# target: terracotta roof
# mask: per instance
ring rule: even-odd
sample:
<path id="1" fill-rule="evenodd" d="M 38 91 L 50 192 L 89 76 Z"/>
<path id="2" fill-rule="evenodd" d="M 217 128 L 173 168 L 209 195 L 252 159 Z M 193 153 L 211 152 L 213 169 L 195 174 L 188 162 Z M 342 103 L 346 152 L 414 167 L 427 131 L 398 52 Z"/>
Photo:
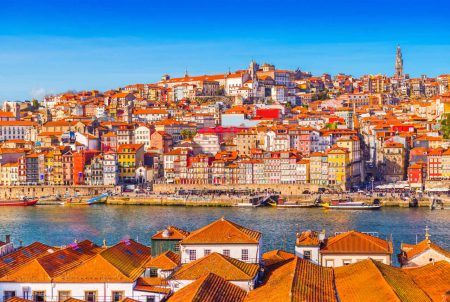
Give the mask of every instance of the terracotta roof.
<path id="1" fill-rule="evenodd" d="M 406 261 L 413 258 L 422 253 L 430 249 L 432 249 L 437 252 L 449 258 L 450 258 L 450 251 L 448 251 L 433 243 L 429 240 L 426 239 L 414 245 L 408 245 L 404 244 L 403 243 L 401 248 L 404 253 L 405 259 L 402 261 Z"/>
<path id="2" fill-rule="evenodd" d="M 181 241 L 182 244 L 230 244 L 239 244 L 243 243 L 258 244 L 261 237 L 261 233 L 244 227 L 223 218 L 222 218 L 195 231 L 190 233 L 191 234 Z"/>
<path id="3" fill-rule="evenodd" d="M 8 299 L 7 298 L 6 302 L 32 302 L 32 300 L 29 300 L 18 297 L 12 297 Z"/>
<path id="4" fill-rule="evenodd" d="M 245 280 L 249 281 L 254 279 L 259 269 L 259 265 L 243 262 L 233 258 L 217 253 L 211 253 L 211 254 L 182 266 L 177 272 L 175 272 L 171 278 L 179 280 L 195 280 L 210 272 L 214 273 L 228 280 L 238 281 L 239 280 Z"/>
<path id="5" fill-rule="evenodd" d="M 132 240 L 124 240 L 100 253 L 103 257 L 115 266 L 125 275 L 131 279 L 136 280 L 142 273 L 144 269 L 145 264 L 149 260 L 151 256 L 151 252 L 150 248 L 143 245 Z"/>
<path id="6" fill-rule="evenodd" d="M 301 302 L 305 301 L 312 302 L 336 302 L 338 301 L 334 287 L 333 276 L 333 269 L 316 265 L 306 260 L 296 257 L 285 263 L 268 273 L 266 280 L 262 285 L 249 293 L 245 301 L 250 302 L 256 302 L 263 301 L 272 302 L 284 301 Z"/>
<path id="7" fill-rule="evenodd" d="M 247 292 L 241 288 L 227 281 L 223 278 L 212 273 L 209 273 L 183 288 L 178 291 L 167 300 L 169 302 L 243 302 Z"/>
<path id="8" fill-rule="evenodd" d="M 135 291 L 141 291 L 159 293 L 165 294 L 169 294 L 171 289 L 166 286 L 168 285 L 167 281 L 157 277 L 141 277 L 137 279 L 136 284 L 134 288 Z"/>
<path id="9" fill-rule="evenodd" d="M 163 253 L 154 258 L 150 259 L 146 264 L 147 269 L 148 268 L 157 268 L 163 270 L 174 270 L 176 267 L 180 265 L 180 255 L 177 254 L 171 251 L 167 251 Z"/>
<path id="10" fill-rule="evenodd" d="M 297 236 L 296 242 L 296 246 L 318 246 L 320 245 L 319 236 L 318 232 L 309 230 L 307 231 L 305 231 L 298 235 Z"/>
<path id="11" fill-rule="evenodd" d="M 427 265 L 417 268 L 404 269 L 404 272 L 409 275 L 418 286 L 434 301 L 441 301 L 446 292 L 450 289 L 450 263 L 446 261 L 439 261 L 439 262 L 427 264 Z"/>
<path id="12" fill-rule="evenodd" d="M 169 239 L 176 240 L 180 240 L 186 238 L 189 234 L 189 232 L 181 229 L 174 226 L 169 226 L 164 230 L 160 231 L 153 235 L 151 239 L 153 240 L 158 239 L 162 239 L 166 240 Z"/>
<path id="13" fill-rule="evenodd" d="M 274 250 L 264 253 L 262 256 L 263 261 L 265 268 L 270 269 L 275 266 L 281 263 L 284 263 L 285 261 L 293 259 L 295 256 L 294 254 L 281 250 Z"/>
<path id="14" fill-rule="evenodd" d="M 349 231 L 329 238 L 325 240 L 325 246 L 321 250 L 321 254 L 346 254 L 350 253 L 355 254 L 392 254 L 393 250 L 392 247 L 392 243 L 382 239 L 363 233 L 355 231 Z"/>
<path id="15" fill-rule="evenodd" d="M 335 273 L 336 287 L 339 294 L 340 301 L 344 302 L 349 301 L 359 301 L 363 302 L 376 301 L 432 301 L 403 270 L 386 265 L 371 259 L 367 259 L 354 264 L 335 268 Z"/>
<path id="16" fill-rule="evenodd" d="M 11 272 L 12 272 L 25 265 L 29 262 L 39 257 L 49 254 L 51 251 L 51 247 L 47 245 L 43 244 L 39 242 L 35 242 L 25 247 L 19 248 L 19 249 L 0 258 L 0 279 L 3 279 L 4 276 Z"/>

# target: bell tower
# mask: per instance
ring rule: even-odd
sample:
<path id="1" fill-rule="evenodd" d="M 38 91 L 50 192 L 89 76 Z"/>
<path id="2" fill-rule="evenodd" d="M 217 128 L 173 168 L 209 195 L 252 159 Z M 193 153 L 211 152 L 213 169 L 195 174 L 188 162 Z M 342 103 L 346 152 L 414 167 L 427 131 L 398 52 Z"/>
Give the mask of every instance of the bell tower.
<path id="1" fill-rule="evenodd" d="M 402 52 L 400 46 L 397 46 L 396 58 L 395 63 L 395 77 L 398 78 L 403 78 L 404 75 L 403 64 Z"/>

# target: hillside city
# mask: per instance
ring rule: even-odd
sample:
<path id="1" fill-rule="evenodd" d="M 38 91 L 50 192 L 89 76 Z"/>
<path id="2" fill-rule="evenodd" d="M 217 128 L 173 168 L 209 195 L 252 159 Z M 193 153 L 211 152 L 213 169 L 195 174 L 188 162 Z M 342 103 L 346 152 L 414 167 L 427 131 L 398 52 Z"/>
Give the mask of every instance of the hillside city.
<path id="1" fill-rule="evenodd" d="M 366 75 L 359 77 L 343 74 L 315 76 L 301 70 L 282 70 L 271 64 L 251 62 L 249 68 L 210 75 L 186 75 L 176 78 L 165 74 L 157 83 L 133 84 L 107 91 L 73 91 L 46 96 L 41 100 L 17 102 L 5 101 L 0 115 L 0 182 L 3 186 L 26 185 L 104 185 L 165 183 L 170 184 L 246 185 L 251 184 L 301 184 L 350 190 L 365 189 L 375 185 L 407 186 L 411 189 L 423 190 L 427 187 L 445 187 L 444 182 L 450 179 L 450 73 L 432 77 L 411 78 L 404 70 L 402 53 L 399 46 L 393 59 L 393 75 Z"/>

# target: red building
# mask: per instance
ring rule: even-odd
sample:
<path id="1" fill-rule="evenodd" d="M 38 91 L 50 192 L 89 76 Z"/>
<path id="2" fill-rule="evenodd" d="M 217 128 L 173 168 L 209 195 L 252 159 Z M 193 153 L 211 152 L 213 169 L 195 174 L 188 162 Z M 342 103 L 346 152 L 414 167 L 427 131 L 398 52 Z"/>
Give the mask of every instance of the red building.
<path id="1" fill-rule="evenodd" d="M 438 180 L 442 178 L 442 157 L 443 149 L 441 148 L 437 148 L 435 149 L 430 149 L 428 153 L 428 160 L 427 164 L 428 168 L 428 179 L 433 180 Z"/>
<path id="2" fill-rule="evenodd" d="M 100 151 L 94 150 L 81 150 L 72 154 L 73 159 L 73 184 L 76 185 L 80 185 L 85 184 L 85 166 L 90 164 L 90 163 L 92 159 L 93 158 L 100 153 Z"/>
<path id="3" fill-rule="evenodd" d="M 424 184 L 424 181 L 426 177 L 426 164 L 422 162 L 418 162 L 418 163 L 413 164 L 408 167 L 408 181 L 410 185 L 411 188 L 417 188 L 422 189 Z"/>

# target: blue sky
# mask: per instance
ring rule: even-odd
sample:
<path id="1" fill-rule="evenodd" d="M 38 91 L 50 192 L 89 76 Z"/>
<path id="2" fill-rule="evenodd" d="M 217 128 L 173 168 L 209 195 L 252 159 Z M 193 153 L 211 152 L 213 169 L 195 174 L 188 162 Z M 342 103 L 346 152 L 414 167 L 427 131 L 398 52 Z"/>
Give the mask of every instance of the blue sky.
<path id="1" fill-rule="evenodd" d="M 355 75 L 374 73 L 392 74 L 396 44 L 402 45 L 405 63 L 405 71 L 414 76 L 425 74 L 432 76 L 450 72 L 450 4 L 448 0 L 436 0 L 431 2 L 395 0 L 300 1 L 268 0 L 169 1 L 133 0 L 114 1 L 44 0 L 37 1 L 1 0 L 0 5 L 0 100 L 23 100 L 68 90 L 97 89 L 104 90 L 132 83 L 155 82 L 165 73 L 180 77 L 186 68 L 190 74 L 218 73 L 246 67 L 252 58 L 259 62 L 270 62 L 281 68 L 299 68 L 316 74 L 344 72 Z"/>

